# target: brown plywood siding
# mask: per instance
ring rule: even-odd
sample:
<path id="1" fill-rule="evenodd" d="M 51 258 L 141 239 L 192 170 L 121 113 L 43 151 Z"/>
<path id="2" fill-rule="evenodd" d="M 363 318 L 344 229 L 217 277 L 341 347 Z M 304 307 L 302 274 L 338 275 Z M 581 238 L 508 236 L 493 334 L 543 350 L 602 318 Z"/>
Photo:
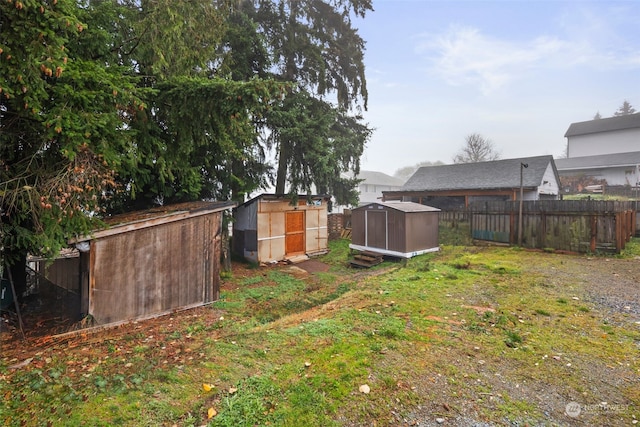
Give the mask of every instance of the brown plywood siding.
<path id="1" fill-rule="evenodd" d="M 366 237 L 365 235 L 366 246 L 371 248 L 388 249 L 387 242 L 387 212 L 383 210 L 366 210 L 365 219 Z"/>
<path id="2" fill-rule="evenodd" d="M 416 212 L 416 213 L 406 213 L 406 252 L 418 251 L 430 248 L 435 248 L 439 246 L 438 235 L 438 212 Z"/>
<path id="3" fill-rule="evenodd" d="M 351 219 L 352 223 L 352 227 L 351 242 L 356 245 L 363 246 L 365 245 L 365 233 L 366 231 L 364 226 L 365 222 L 364 218 L 365 216 L 365 209 L 357 209 L 352 211 L 352 215 Z"/>
<path id="4" fill-rule="evenodd" d="M 388 221 L 388 250 L 403 252 L 406 252 L 406 244 L 407 234 L 405 220 L 406 213 L 391 209 L 386 209 Z"/>
<path id="5" fill-rule="evenodd" d="M 212 301 L 219 295 L 220 212 L 137 230 L 95 240 L 92 248 L 89 299 L 89 313 L 101 324 L 149 316 L 178 308 Z"/>

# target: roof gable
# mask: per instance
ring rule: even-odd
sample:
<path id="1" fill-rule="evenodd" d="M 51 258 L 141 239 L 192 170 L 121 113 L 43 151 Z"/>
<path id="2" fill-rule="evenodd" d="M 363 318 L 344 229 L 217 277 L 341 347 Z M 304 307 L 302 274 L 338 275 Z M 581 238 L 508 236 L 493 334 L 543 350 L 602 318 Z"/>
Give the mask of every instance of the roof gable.
<path id="1" fill-rule="evenodd" d="M 486 162 L 468 163 L 420 167 L 402 188 L 402 191 L 435 191 L 458 190 L 511 189 L 520 187 L 520 164 L 525 163 L 529 167 L 523 170 L 523 187 L 537 187 L 541 185 L 547 167 L 551 164 L 557 180 L 558 175 L 552 155 L 500 160 Z"/>
<path id="2" fill-rule="evenodd" d="M 565 134 L 566 137 L 597 133 L 614 131 L 637 128 L 640 128 L 640 113 L 618 116 L 581 122 L 572 123 L 569 127 Z"/>
<path id="3" fill-rule="evenodd" d="M 354 179 L 354 178 L 360 180 L 362 184 L 376 185 L 385 186 L 391 186 L 400 187 L 404 184 L 404 180 L 386 174 L 382 172 L 374 171 L 369 171 L 361 170 L 357 176 L 354 176 L 353 172 L 348 172 L 340 174 L 343 178 Z"/>
<path id="4" fill-rule="evenodd" d="M 400 187 L 404 184 L 403 180 L 397 178 L 378 171 L 360 171 L 356 178 L 361 180 L 365 184 L 379 185 L 394 186 Z"/>

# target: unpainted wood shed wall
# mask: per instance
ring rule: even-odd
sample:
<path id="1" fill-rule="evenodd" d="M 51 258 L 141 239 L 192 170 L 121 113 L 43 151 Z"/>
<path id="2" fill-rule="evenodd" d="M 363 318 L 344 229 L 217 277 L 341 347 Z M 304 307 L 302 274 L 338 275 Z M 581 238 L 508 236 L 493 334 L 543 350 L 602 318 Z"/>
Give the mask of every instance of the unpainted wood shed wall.
<path id="1" fill-rule="evenodd" d="M 209 302 L 219 298 L 219 273 L 221 211 L 99 238 L 91 241 L 90 258 L 89 312 L 99 324 L 144 317 L 178 308 Z"/>

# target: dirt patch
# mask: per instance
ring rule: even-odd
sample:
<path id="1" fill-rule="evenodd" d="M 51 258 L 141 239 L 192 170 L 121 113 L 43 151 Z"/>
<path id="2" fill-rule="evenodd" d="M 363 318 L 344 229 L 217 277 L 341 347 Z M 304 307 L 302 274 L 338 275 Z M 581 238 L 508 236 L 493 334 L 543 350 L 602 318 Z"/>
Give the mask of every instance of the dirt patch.
<path id="1" fill-rule="evenodd" d="M 312 259 L 311 259 L 295 264 L 295 266 L 299 268 L 304 270 L 309 273 L 325 272 L 331 269 L 329 265 L 319 261 Z"/>
<path id="2" fill-rule="evenodd" d="M 626 323 L 634 323 L 640 320 L 640 257 L 633 259 L 623 259 L 579 256 L 566 255 L 555 259 L 553 264 L 544 265 L 540 264 L 524 266 L 529 272 L 541 275 L 553 286 L 575 286 L 577 292 L 582 292 L 584 300 L 597 306 L 619 321 Z"/>
<path id="3" fill-rule="evenodd" d="M 518 362 L 510 358 L 488 357 L 484 348 L 470 342 L 466 347 L 444 348 L 429 348 L 432 359 L 445 361 L 442 372 L 415 379 L 412 385 L 423 400 L 407 415 L 395 418 L 399 425 L 426 426 L 452 425 L 466 427 L 486 427 L 500 425 L 559 426 L 626 425 L 624 421 L 616 416 L 617 412 L 633 406 L 622 390 L 640 389 L 640 377 L 626 366 L 609 364 L 604 361 L 584 358 L 579 354 L 565 354 L 561 352 L 541 356 L 539 364 L 553 364 L 559 374 L 572 378 L 583 390 L 581 394 L 575 393 L 553 381 L 546 381 L 536 373 L 536 365 L 530 367 L 530 373 L 524 373 Z M 522 274 L 537 275 L 544 285 L 551 287 L 566 287 L 569 298 L 578 303 L 593 304 L 600 313 L 606 313 L 603 323 L 640 329 L 640 258 L 635 260 L 567 255 L 549 255 L 546 263 L 521 265 Z M 529 403 L 539 412 L 530 419 L 511 420 L 508 415 L 508 406 L 522 404 Z M 506 408 L 504 419 L 483 419 L 483 410 L 487 408 Z M 458 395 L 451 391 L 460 389 L 451 385 L 465 383 L 465 395 Z M 571 403 L 579 407 L 579 413 L 571 413 Z M 446 372 L 447 365 L 457 373 Z M 547 421 L 540 423 L 540 415 Z M 416 363 L 408 360 L 401 363 Z M 638 362 L 629 360 L 632 365 Z"/>

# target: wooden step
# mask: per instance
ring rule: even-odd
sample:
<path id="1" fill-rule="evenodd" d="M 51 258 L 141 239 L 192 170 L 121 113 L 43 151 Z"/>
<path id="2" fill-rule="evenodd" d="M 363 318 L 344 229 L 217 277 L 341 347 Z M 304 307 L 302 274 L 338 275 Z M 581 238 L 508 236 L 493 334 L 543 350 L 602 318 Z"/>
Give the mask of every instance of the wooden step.
<path id="1" fill-rule="evenodd" d="M 363 261 L 357 260 L 358 259 L 354 259 L 350 261 L 350 264 L 355 267 L 361 267 L 368 268 L 378 264 L 380 263 L 371 263 Z"/>
<path id="2" fill-rule="evenodd" d="M 381 259 L 383 257 L 378 256 L 374 256 L 362 254 L 358 254 L 353 257 L 356 259 L 367 262 L 373 262 Z"/>
<path id="3" fill-rule="evenodd" d="M 350 263 L 353 266 L 360 267 L 364 267 L 368 268 L 383 262 L 383 255 L 368 251 L 364 251 L 354 255 L 354 256 Z"/>

